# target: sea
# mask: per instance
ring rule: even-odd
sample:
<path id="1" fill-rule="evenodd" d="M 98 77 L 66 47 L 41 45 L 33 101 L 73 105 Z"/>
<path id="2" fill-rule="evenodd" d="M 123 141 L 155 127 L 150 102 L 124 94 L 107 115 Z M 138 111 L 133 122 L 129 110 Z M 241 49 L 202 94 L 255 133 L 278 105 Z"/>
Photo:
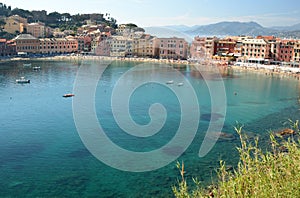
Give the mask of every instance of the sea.
<path id="1" fill-rule="evenodd" d="M 174 197 L 172 189 L 182 179 L 176 163 L 184 164 L 186 182 L 193 188 L 193 178 L 197 178 L 204 187 L 217 181 L 217 171 L 222 159 L 228 166 L 235 167 L 239 160 L 237 149 L 240 145 L 239 137 L 234 130 L 235 125 L 243 126 L 243 132 L 252 137 L 258 137 L 261 145 L 267 147 L 269 143 L 269 134 L 274 131 L 289 127 L 289 119 L 296 120 L 300 118 L 300 82 L 297 78 L 260 72 L 226 69 L 216 71 L 209 66 L 175 65 L 149 62 L 145 63 L 140 62 L 71 59 L 73 60 L 40 60 L 12 61 L 0 63 L 0 197 Z M 21 77 L 29 79 L 31 83 L 21 84 L 15 82 Z M 73 93 L 75 97 L 62 97 L 68 93 Z M 207 149 L 199 155 L 200 147 Z M 32 66 L 23 66 L 27 63 Z M 32 69 L 37 66 L 41 69 Z"/>

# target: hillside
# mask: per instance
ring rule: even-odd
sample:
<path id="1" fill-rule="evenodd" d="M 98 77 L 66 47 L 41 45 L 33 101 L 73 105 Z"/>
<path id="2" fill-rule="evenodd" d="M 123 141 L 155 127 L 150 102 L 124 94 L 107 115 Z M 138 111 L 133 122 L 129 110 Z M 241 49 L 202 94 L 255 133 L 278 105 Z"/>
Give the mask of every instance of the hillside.
<path id="1" fill-rule="evenodd" d="M 264 27 L 259 24 L 255 22 L 230 22 L 224 21 L 226 22 L 221 22 L 213 24 L 205 25 L 198 25 L 190 27 L 183 25 L 179 25 L 159 27 L 149 27 L 145 29 L 153 29 L 158 28 L 161 30 L 165 29 L 166 31 L 175 32 L 193 37 L 198 35 L 203 36 L 212 36 L 243 35 L 255 36 L 260 35 L 272 35 L 280 37 L 296 38 L 300 38 L 300 23 L 291 26 L 275 27 L 268 28 Z"/>

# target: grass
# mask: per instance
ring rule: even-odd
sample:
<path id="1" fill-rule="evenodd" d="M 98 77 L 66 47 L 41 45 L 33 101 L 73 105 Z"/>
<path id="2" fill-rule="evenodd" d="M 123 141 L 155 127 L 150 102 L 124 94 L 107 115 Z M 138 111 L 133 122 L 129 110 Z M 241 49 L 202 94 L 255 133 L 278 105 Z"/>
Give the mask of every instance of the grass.
<path id="1" fill-rule="evenodd" d="M 232 198 L 251 197 L 274 197 L 278 198 L 287 197 L 300 197 L 300 148 L 299 129 L 299 121 L 293 122 L 289 121 L 292 123 L 290 129 L 294 132 L 288 134 L 276 133 L 278 134 L 270 133 L 270 149 L 264 152 L 258 145 L 258 138 L 254 142 L 249 141 L 245 135 L 243 135 L 241 126 L 235 127 L 235 129 L 239 136 L 241 145 L 238 149 L 240 157 L 240 160 L 235 170 L 228 170 L 224 161 L 220 161 L 220 167 L 217 171 L 219 179 L 216 184 L 209 187 L 203 188 L 198 180 L 193 179 L 196 187 L 190 189 L 184 176 L 184 163 L 177 163 L 177 166 L 180 171 L 181 178 L 178 182 L 178 185 L 172 188 L 174 195 L 179 198 L 206 197 L 228 197 Z"/>

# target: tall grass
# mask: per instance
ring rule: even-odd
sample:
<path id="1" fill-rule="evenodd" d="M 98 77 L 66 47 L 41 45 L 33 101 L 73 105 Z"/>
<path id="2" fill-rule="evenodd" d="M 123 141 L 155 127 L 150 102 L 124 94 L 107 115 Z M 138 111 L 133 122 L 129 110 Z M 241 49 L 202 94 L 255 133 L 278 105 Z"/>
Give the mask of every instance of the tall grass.
<path id="1" fill-rule="evenodd" d="M 278 137 L 280 134 L 275 135 L 274 133 L 270 133 L 270 151 L 263 152 L 261 148 L 259 148 L 257 139 L 251 143 L 242 133 L 242 127 L 236 127 L 235 129 L 239 136 L 241 145 L 238 149 L 240 157 L 240 160 L 235 170 L 231 171 L 226 168 L 226 163 L 221 160 L 219 170 L 217 171 L 219 179 L 216 185 L 212 187 L 204 189 L 197 180 L 193 179 L 197 187 L 193 189 L 189 189 L 188 185 L 184 176 L 184 166 L 177 165 L 181 170 L 181 179 L 178 183 L 178 186 L 172 187 L 175 197 L 181 198 L 200 197 L 228 197 L 232 198 L 251 197 L 279 197 L 294 197 L 292 198 L 300 197 L 300 139 L 298 138 L 299 132 L 299 122 L 297 121 L 290 126 L 294 133 L 289 135 L 288 137 Z"/>

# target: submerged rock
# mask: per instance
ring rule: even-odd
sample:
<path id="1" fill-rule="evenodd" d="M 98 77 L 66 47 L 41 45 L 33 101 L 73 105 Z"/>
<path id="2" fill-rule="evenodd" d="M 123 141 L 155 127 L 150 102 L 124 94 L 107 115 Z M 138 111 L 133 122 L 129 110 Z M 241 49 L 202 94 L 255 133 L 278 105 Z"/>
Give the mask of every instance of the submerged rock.
<path id="1" fill-rule="evenodd" d="M 235 136 L 234 135 L 230 133 L 220 132 L 209 132 L 208 135 L 209 138 L 213 140 L 230 141 L 235 139 Z"/>
<path id="2" fill-rule="evenodd" d="M 295 133 L 295 131 L 294 130 L 289 128 L 284 128 L 286 129 L 283 129 L 279 131 L 276 132 L 276 135 L 284 136 L 289 135 L 294 135 Z"/>

